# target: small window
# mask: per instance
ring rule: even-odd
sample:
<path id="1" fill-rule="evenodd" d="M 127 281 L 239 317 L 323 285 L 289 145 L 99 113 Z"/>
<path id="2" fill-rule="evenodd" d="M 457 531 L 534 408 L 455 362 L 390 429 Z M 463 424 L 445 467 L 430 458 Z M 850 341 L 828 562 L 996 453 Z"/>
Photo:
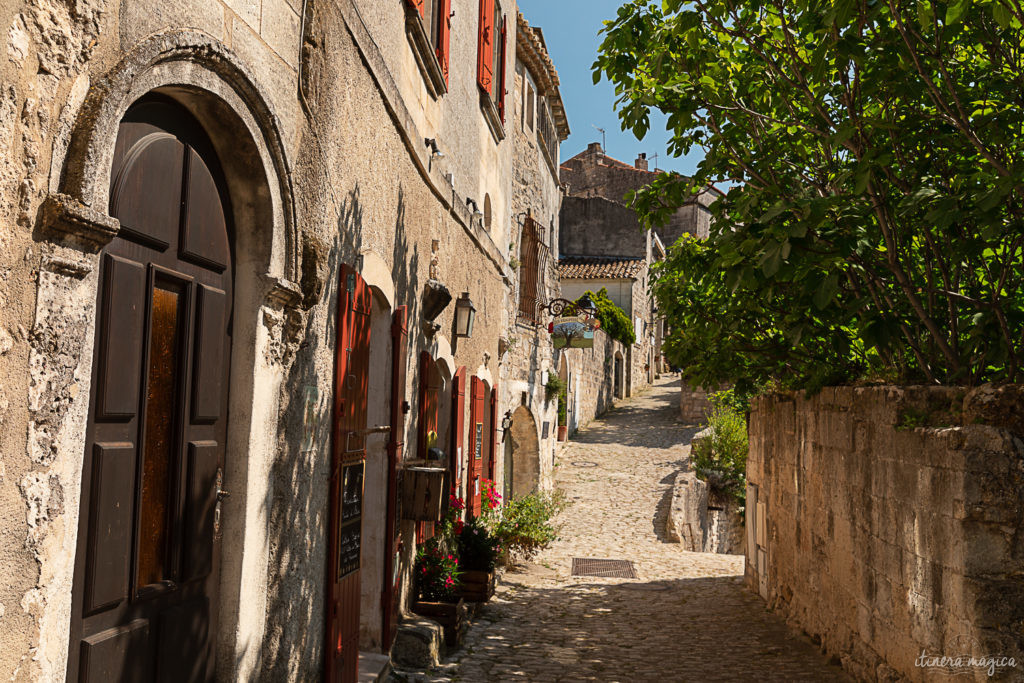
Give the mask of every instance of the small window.
<path id="1" fill-rule="evenodd" d="M 496 33 L 495 38 L 492 42 L 493 54 L 492 58 L 494 85 L 491 94 L 496 107 L 501 111 L 503 109 L 505 62 L 504 26 L 501 7 L 499 2 L 495 1 L 494 6 L 494 19 L 493 26 Z M 498 35 L 499 30 L 502 34 Z"/>
<path id="2" fill-rule="evenodd" d="M 532 132 L 535 126 L 535 109 L 536 101 L 535 92 L 532 84 L 527 79 L 526 84 L 525 113 L 524 120 L 524 130 Z"/>

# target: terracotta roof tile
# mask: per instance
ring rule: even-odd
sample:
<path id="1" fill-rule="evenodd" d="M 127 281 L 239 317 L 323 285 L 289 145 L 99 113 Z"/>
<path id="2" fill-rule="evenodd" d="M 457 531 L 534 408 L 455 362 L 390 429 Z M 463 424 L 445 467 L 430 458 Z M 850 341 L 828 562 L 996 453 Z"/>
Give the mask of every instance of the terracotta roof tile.
<path id="1" fill-rule="evenodd" d="M 560 278 L 569 279 L 635 279 L 646 263 L 645 259 L 634 259 L 609 257 L 571 256 L 560 258 L 558 271 Z"/>

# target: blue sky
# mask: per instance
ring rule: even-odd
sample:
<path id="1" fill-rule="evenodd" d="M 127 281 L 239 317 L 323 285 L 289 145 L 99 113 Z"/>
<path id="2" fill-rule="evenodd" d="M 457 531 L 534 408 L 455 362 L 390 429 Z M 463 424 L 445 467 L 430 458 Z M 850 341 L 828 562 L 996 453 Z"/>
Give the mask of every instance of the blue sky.
<path id="1" fill-rule="evenodd" d="M 519 7 L 530 24 L 543 29 L 548 48 L 559 74 L 561 95 L 565 104 L 572 134 L 561 148 L 562 159 L 568 159 L 584 149 L 588 143 L 601 140 L 601 134 L 593 126 L 605 128 L 607 137 L 607 154 L 631 164 L 640 152 L 646 152 L 651 159 L 657 153 L 658 168 L 686 173 L 693 172 L 702 155 L 701 149 L 693 149 L 687 158 L 668 158 L 666 151 L 667 135 L 662 115 L 652 116 L 651 128 L 643 141 L 638 141 L 631 132 L 623 132 L 617 115 L 614 110 L 615 95 L 613 86 L 604 78 L 597 86 L 593 85 L 591 66 L 595 59 L 600 40 L 598 34 L 604 20 L 614 17 L 624 0 L 518 0 Z"/>

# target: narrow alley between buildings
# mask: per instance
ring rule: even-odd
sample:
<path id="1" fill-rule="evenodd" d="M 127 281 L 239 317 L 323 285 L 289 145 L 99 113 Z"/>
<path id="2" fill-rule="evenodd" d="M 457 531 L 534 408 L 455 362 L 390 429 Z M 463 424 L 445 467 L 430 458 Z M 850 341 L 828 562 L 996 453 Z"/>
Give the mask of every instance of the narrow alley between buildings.
<path id="1" fill-rule="evenodd" d="M 505 571 L 494 600 L 480 611 L 461 649 L 452 653 L 442 669 L 443 677 L 459 681 L 758 681 L 849 681 L 839 666 L 830 665 L 810 641 L 790 630 L 782 620 L 766 610 L 762 601 L 742 584 L 743 556 L 685 552 L 662 537 L 673 480 L 686 462 L 694 429 L 676 420 L 679 380 L 671 377 L 654 384 L 649 391 L 626 401 L 579 433 L 556 457 L 556 487 L 565 493 L 570 503 L 562 514 L 560 539 L 530 562 Z M 633 561 L 637 579 L 572 576 L 573 558 L 623 559 Z"/>

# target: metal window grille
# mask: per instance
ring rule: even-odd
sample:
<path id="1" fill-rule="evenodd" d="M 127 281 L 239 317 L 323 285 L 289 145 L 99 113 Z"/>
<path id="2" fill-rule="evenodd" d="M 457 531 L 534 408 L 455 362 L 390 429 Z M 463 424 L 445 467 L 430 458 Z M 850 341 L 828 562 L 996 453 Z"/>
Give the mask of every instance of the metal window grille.
<path id="1" fill-rule="evenodd" d="M 518 316 L 520 320 L 535 324 L 539 323 L 539 311 L 541 303 L 539 296 L 539 280 L 541 269 L 544 265 L 546 248 L 541 240 L 537 223 L 528 215 L 524 223 L 520 244 L 519 287 L 519 299 Z"/>
<path id="2" fill-rule="evenodd" d="M 542 148 L 547 155 L 552 165 L 557 165 L 558 157 L 558 141 L 553 120 L 549 114 L 549 105 L 546 98 L 538 102 L 538 128 L 537 126 L 538 137 Z"/>

